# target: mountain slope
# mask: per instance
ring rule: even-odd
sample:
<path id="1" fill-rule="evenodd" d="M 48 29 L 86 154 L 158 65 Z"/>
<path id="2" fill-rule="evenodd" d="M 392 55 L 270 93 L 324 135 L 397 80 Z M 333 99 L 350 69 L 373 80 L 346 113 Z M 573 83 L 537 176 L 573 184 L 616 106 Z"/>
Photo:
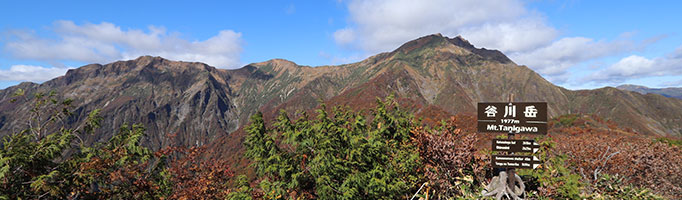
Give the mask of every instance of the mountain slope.
<path id="1" fill-rule="evenodd" d="M 389 53 L 383 53 L 360 62 L 339 66 L 331 66 L 312 68 L 321 71 L 316 79 L 320 82 L 296 91 L 296 95 L 287 101 L 279 100 L 265 106 L 264 112 L 273 115 L 280 109 L 285 109 L 291 112 L 314 108 L 317 104 L 316 98 L 321 98 L 334 105 L 345 105 L 353 107 L 370 108 L 376 97 L 382 98 L 393 92 L 418 114 L 426 110 L 447 112 L 451 114 L 465 112 L 474 113 L 477 102 L 494 101 L 506 101 L 509 94 L 514 94 L 515 101 L 545 101 L 549 103 L 549 117 L 572 113 L 594 113 L 641 133 L 660 135 L 682 135 L 682 105 L 680 100 L 605 88 L 594 90 L 571 91 L 554 85 L 527 67 L 515 64 L 498 51 L 475 48 L 461 37 L 447 38 L 437 34 L 423 37 L 409 42 Z M 267 72 L 277 74 L 285 73 L 281 69 Z M 266 66 L 270 63 L 260 63 Z"/>
<path id="2" fill-rule="evenodd" d="M 564 93 L 565 89 L 556 87 L 525 66 L 518 66 L 498 51 L 481 49 L 470 50 L 473 46 L 460 37 L 450 39 L 437 35 L 431 35 L 406 43 L 393 52 L 380 54 L 363 61 L 346 65 L 322 67 L 327 71 L 317 79 L 335 86 L 336 90 L 325 93 L 327 97 L 340 95 L 334 99 L 342 104 L 356 104 L 360 101 L 374 102 L 375 97 L 382 97 L 396 91 L 398 96 L 412 99 L 425 105 L 435 105 L 450 113 L 467 112 L 473 112 L 477 101 L 505 101 L 510 93 L 514 93 L 519 101 L 543 100 L 564 102 L 568 100 Z M 317 105 L 313 97 L 320 97 L 320 90 L 312 90 L 307 92 L 301 92 L 292 100 L 284 103 L 278 108 L 286 108 L 293 107 L 299 109 L 306 106 L 296 105 L 302 101 L 309 109 Z M 558 104 L 550 110 L 552 115 L 557 115 L 568 109 L 562 104 Z M 278 74 L 280 71 L 268 72 Z M 394 84 L 390 81 L 399 81 Z"/>
<path id="3" fill-rule="evenodd" d="M 101 107 L 104 120 L 101 132 L 87 139 L 91 142 L 111 137 L 110 133 L 124 123 L 143 123 L 148 129 L 147 145 L 156 148 L 172 144 L 189 145 L 201 145 L 216 141 L 215 147 L 237 150 L 242 136 L 229 134 L 246 124 L 250 115 L 262 110 L 269 119 L 282 109 L 292 112 L 317 108 L 320 99 L 331 105 L 345 105 L 354 108 L 371 108 L 376 99 L 395 93 L 399 102 L 419 116 L 436 119 L 458 113 L 473 113 L 477 102 L 506 101 L 509 94 L 514 94 L 514 101 L 548 101 L 550 117 L 571 113 L 594 113 L 642 133 L 660 135 L 682 135 L 682 100 L 607 88 L 592 90 L 571 91 L 554 85 L 527 67 L 517 65 L 499 51 L 476 48 L 462 37 L 448 38 L 438 34 L 427 36 L 408 42 L 392 52 L 378 54 L 362 61 L 343 65 L 310 67 L 279 59 L 250 64 L 240 69 L 230 70 L 219 69 L 200 63 L 170 61 L 162 58 L 145 56 L 134 60 L 116 62 L 104 65 L 94 64 L 71 70 L 64 76 L 39 84 L 25 83 L 0 91 L 0 135 L 23 128 L 29 106 L 26 102 L 9 103 L 11 94 L 21 87 L 29 93 L 54 90 L 62 97 L 74 99 L 75 116 L 70 119 L 71 126 L 80 123 L 91 110 Z"/>
<path id="4" fill-rule="evenodd" d="M 200 63 L 190 63 L 169 61 L 158 57 L 145 56 L 132 61 L 120 61 L 105 65 L 93 64 L 70 70 L 65 75 L 41 84 L 23 84 L 3 90 L 0 103 L 0 116 L 8 116 L 11 120 L 0 126 L 4 135 L 12 129 L 26 128 L 21 125 L 26 119 L 29 105 L 25 102 L 10 103 L 8 96 L 21 87 L 27 93 L 56 91 L 61 98 L 70 98 L 74 100 L 73 116 L 69 120 L 71 126 L 78 124 L 94 109 L 100 109 L 104 120 L 100 132 L 86 139 L 91 142 L 109 138 L 112 132 L 125 123 L 143 123 L 149 132 L 145 144 L 156 148 L 173 143 L 188 145 L 201 145 L 210 141 L 217 135 L 226 134 L 238 128 L 237 110 L 230 97 L 231 92 L 227 84 L 231 78 L 231 74 Z M 166 135 L 179 133 L 172 142 Z"/>

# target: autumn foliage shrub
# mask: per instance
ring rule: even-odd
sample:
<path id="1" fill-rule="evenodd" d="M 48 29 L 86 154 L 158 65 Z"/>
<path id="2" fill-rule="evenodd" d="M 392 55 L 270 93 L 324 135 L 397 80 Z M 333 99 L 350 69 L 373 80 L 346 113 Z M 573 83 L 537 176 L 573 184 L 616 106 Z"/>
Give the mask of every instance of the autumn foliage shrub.
<path id="1" fill-rule="evenodd" d="M 593 115 L 569 115 L 559 117 L 550 122 L 550 134 L 544 137 L 536 138 L 541 145 L 541 150 L 536 154 L 542 161 L 541 167 L 533 170 L 518 170 L 519 174 L 524 175 L 527 185 L 538 185 L 529 191 L 529 198 L 572 199 L 659 199 L 661 195 L 670 199 L 680 199 L 682 181 L 680 179 L 682 163 L 680 148 L 673 139 L 654 139 L 648 136 L 638 135 L 627 129 L 621 129 L 610 121 L 601 119 Z M 429 147 L 440 147 L 424 141 L 433 141 L 448 144 L 450 152 L 471 143 L 467 140 L 441 134 L 414 134 L 426 145 L 420 145 L 420 155 L 426 168 L 432 168 L 433 163 L 427 155 L 450 155 Z M 457 124 L 454 134 L 466 136 L 467 131 L 475 132 L 475 117 L 458 116 L 448 122 L 448 124 Z M 474 154 L 474 161 L 480 156 L 484 158 L 491 153 L 485 150 L 489 148 L 485 142 L 480 142 Z M 443 178 L 435 179 L 425 170 L 425 177 L 432 183 L 442 183 L 452 179 Z M 478 198 L 467 193 L 447 190 L 459 197 Z M 463 157 L 459 155 L 457 160 L 438 161 L 449 165 L 460 166 L 456 163 Z M 478 133 L 478 141 L 491 139 L 485 138 L 486 134 Z M 438 184 L 433 184 L 434 190 L 442 190 Z M 490 163 L 487 157 L 481 165 Z M 459 174 L 455 172 L 443 170 L 451 174 Z M 439 184 L 450 187 L 454 184 Z M 455 184 L 467 183 L 461 180 Z M 419 129 L 415 129 L 419 132 L 428 132 Z M 483 173 L 467 173 L 478 175 Z M 429 151 L 438 153 L 423 153 Z M 482 184 L 488 184 L 485 179 Z M 469 151 L 463 155 L 469 155 Z"/>
<path id="2" fill-rule="evenodd" d="M 129 126 L 125 125 L 113 137 L 106 142 L 79 148 L 80 152 L 66 159 L 66 163 L 76 166 L 76 170 L 72 172 L 75 185 L 72 192 L 72 198 L 85 198 L 89 199 L 100 198 L 112 199 L 127 198 L 147 199 L 158 198 L 165 196 L 163 186 L 161 181 L 163 178 L 159 173 L 164 169 L 159 165 L 155 164 L 158 160 L 151 151 L 140 145 L 145 129 L 140 125 Z M 70 177 L 61 177 L 65 180 L 70 180 Z M 67 191 L 63 187 L 59 190 Z"/>
<path id="3" fill-rule="evenodd" d="M 554 130 L 557 134 L 551 135 L 558 145 L 551 150 L 556 154 L 563 154 L 567 155 L 567 161 L 577 174 L 580 174 L 585 182 L 595 184 L 605 175 L 617 176 L 622 178 L 622 184 L 631 185 L 635 187 L 643 187 L 660 194 L 677 199 L 682 198 L 682 157 L 681 147 L 661 142 L 657 142 L 649 137 L 643 136 L 607 125 L 606 128 L 597 126 L 575 127 L 561 127 Z M 596 191 L 602 190 L 598 184 L 588 189 Z"/>
<path id="4" fill-rule="evenodd" d="M 181 148 L 167 148 L 161 151 L 153 152 L 140 144 L 145 135 L 145 129 L 140 125 L 124 126 L 111 138 L 106 141 L 93 144 L 85 144 L 82 139 L 99 127 L 99 109 L 91 112 L 85 123 L 72 130 L 64 127 L 63 119 L 70 115 L 69 108 L 70 100 L 58 101 L 53 92 L 47 95 L 39 93 L 30 98 L 25 96 L 21 90 L 15 97 L 33 101 L 35 106 L 30 111 L 29 127 L 17 133 L 12 133 L 2 138 L 3 142 L 0 146 L 0 199 L 224 199 L 230 191 L 227 186 L 228 180 L 232 178 L 232 173 L 225 161 L 204 159 L 200 155 L 205 150 L 201 147 Z"/>
<path id="5" fill-rule="evenodd" d="M 170 176 L 168 181 L 171 185 L 169 199 L 225 199 L 231 190 L 228 184 L 232 179 L 234 175 L 230 168 L 230 165 L 224 160 L 212 158 L 204 158 L 203 154 L 207 151 L 205 147 L 175 147 L 166 149 L 157 153 L 160 155 L 179 155 L 179 157 L 173 159 L 168 163 L 167 176 Z"/>
<path id="6" fill-rule="evenodd" d="M 431 131 L 422 127 L 417 127 L 412 130 L 423 164 L 422 168 L 426 180 L 433 191 L 431 195 L 435 198 L 442 199 L 450 197 L 465 196 L 470 194 L 477 193 L 478 186 L 481 186 L 485 179 L 486 170 L 489 166 L 485 154 L 477 152 L 476 144 L 479 138 L 476 132 L 467 131 L 457 128 L 456 123 L 456 118 L 453 117 L 437 129 Z"/>

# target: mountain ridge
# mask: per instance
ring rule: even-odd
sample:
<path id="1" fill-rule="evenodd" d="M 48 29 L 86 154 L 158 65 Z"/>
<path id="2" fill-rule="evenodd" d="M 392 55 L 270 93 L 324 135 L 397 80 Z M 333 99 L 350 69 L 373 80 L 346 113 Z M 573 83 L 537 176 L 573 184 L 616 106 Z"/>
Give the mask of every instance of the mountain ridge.
<path id="1" fill-rule="evenodd" d="M 573 113 L 595 113 L 644 134 L 682 136 L 682 100 L 667 98 L 657 95 L 647 95 L 610 88 L 573 91 L 554 85 L 526 66 L 516 64 L 499 51 L 477 48 L 461 37 L 449 38 L 436 33 L 407 42 L 392 52 L 381 53 L 358 62 L 340 65 L 315 67 L 303 66 L 284 59 L 276 59 L 250 64 L 238 69 L 219 69 L 200 62 L 171 61 L 160 57 L 142 56 L 136 59 L 105 64 L 92 64 L 70 70 L 64 75 L 41 84 L 23 83 L 0 91 L 0 133 L 5 134 L 19 127 L 29 107 L 27 102 L 10 103 L 11 93 L 22 87 L 27 93 L 56 90 L 59 96 L 75 100 L 75 115 L 71 120 L 73 124 L 82 121 L 89 111 L 100 107 L 104 116 L 103 131 L 88 139 L 91 143 L 111 137 L 110 132 L 125 123 L 142 122 L 150 133 L 145 143 L 156 149 L 175 143 L 182 145 L 201 145 L 224 139 L 248 122 L 249 116 L 259 111 L 272 119 L 281 108 L 288 111 L 309 110 L 318 107 L 320 102 L 357 108 L 369 108 L 378 99 L 394 93 L 400 103 L 419 116 L 433 118 L 475 111 L 477 101 L 506 101 L 510 93 L 515 95 L 515 101 L 548 101 L 550 117 Z M 172 138 L 167 135 L 179 135 Z"/>
<path id="2" fill-rule="evenodd" d="M 682 87 L 678 87 L 658 88 L 651 88 L 644 86 L 628 84 L 624 84 L 616 87 L 618 89 L 630 91 L 637 92 L 641 94 L 646 94 L 650 93 L 664 95 L 662 96 L 680 99 L 682 99 Z"/>

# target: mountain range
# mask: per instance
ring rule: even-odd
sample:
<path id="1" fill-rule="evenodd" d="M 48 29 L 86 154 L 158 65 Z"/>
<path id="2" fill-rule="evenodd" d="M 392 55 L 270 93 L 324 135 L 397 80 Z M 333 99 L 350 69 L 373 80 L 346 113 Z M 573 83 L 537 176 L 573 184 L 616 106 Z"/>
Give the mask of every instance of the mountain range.
<path id="1" fill-rule="evenodd" d="M 590 90 L 570 90 L 554 85 L 526 66 L 518 65 L 499 51 L 475 47 L 462 37 L 448 38 L 436 33 L 410 41 L 393 51 L 379 54 L 355 63 L 332 66 L 302 66 L 290 61 L 279 59 L 250 64 L 238 69 L 218 69 L 203 63 L 174 61 L 159 57 L 143 56 L 136 59 L 105 64 L 92 64 L 69 70 L 65 75 L 39 84 L 25 82 L 0 91 L 0 134 L 4 135 L 24 129 L 31 104 L 24 100 L 10 101 L 15 91 L 21 89 L 28 93 L 55 91 L 58 97 L 73 99 L 73 115 L 67 119 L 67 126 L 79 125 L 93 109 L 101 109 L 102 127 L 95 134 L 87 136 L 86 141 L 93 142 L 108 139 L 122 124 L 141 123 L 147 128 L 146 145 L 154 149 L 173 144 L 189 146 L 211 144 L 232 152 L 240 147 L 244 134 L 239 131 L 256 111 L 262 111 L 265 117 L 272 119 L 281 108 L 290 112 L 314 109 L 321 104 L 348 106 L 355 109 L 370 108 L 379 99 L 394 93 L 399 103 L 419 117 L 436 120 L 458 113 L 475 113 L 477 102 L 505 102 L 512 93 L 515 101 L 547 101 L 549 117 L 575 113 L 595 114 L 642 134 L 662 136 L 682 136 L 682 100 L 651 93 L 645 94 L 609 87 Z"/>
<path id="2" fill-rule="evenodd" d="M 678 87 L 660 88 L 651 88 L 644 86 L 628 84 L 624 84 L 626 85 L 621 85 L 615 88 L 617 88 L 623 90 L 632 91 L 637 92 L 641 94 L 647 94 L 649 93 L 658 94 L 662 95 L 666 97 L 670 97 L 680 99 L 682 99 L 682 88 Z"/>

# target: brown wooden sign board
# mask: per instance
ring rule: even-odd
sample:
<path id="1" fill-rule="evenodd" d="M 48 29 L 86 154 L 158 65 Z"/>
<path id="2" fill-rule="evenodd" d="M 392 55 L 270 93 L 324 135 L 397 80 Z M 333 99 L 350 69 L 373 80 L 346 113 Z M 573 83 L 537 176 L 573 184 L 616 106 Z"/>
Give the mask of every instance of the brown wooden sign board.
<path id="1" fill-rule="evenodd" d="M 512 133 L 547 134 L 547 102 L 508 102 L 506 103 L 500 102 L 478 103 L 477 113 L 478 117 L 478 132 L 503 132 Z"/>
<path id="2" fill-rule="evenodd" d="M 541 162 L 537 157 L 533 156 L 511 155 L 493 155 L 492 164 L 493 168 L 521 168 L 534 169 L 538 167 L 541 163 Z"/>
<path id="3" fill-rule="evenodd" d="M 493 139 L 492 142 L 492 150 L 494 151 L 511 152 L 525 152 L 534 153 L 538 151 L 540 147 L 540 145 L 533 140 L 522 140 L 502 139 Z"/>

